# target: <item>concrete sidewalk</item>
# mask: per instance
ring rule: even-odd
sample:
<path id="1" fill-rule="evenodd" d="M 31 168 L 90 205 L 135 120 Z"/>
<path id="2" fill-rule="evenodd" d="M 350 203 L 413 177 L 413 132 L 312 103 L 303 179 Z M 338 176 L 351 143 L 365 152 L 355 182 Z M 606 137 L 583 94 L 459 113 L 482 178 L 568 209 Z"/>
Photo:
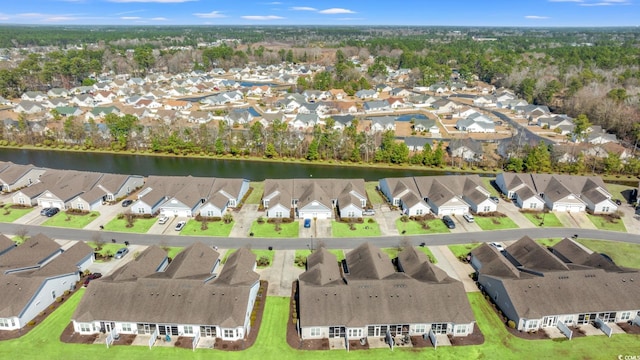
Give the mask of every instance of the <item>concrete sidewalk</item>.
<path id="1" fill-rule="evenodd" d="M 258 204 L 244 204 L 241 209 L 237 212 L 232 212 L 235 223 L 230 233 L 229 237 L 245 237 L 249 236 L 249 235 L 253 221 L 257 220 L 258 217 L 264 215 L 264 214 L 258 211 Z M 257 218 L 255 215 L 259 214 Z"/>
<path id="2" fill-rule="evenodd" d="M 282 250 L 280 251 L 275 251 L 272 265 L 265 269 L 258 269 L 257 271 L 260 275 L 260 279 L 268 281 L 268 296 L 291 296 L 292 284 L 304 270 L 296 267 L 294 263 L 295 259 L 295 250 Z"/>

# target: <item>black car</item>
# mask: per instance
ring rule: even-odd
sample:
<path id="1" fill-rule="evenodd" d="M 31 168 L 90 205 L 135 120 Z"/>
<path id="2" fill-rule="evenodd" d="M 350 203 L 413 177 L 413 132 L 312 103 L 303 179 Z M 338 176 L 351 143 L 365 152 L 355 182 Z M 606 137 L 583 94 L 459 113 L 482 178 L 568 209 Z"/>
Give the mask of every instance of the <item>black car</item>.
<path id="1" fill-rule="evenodd" d="M 452 218 L 447 215 L 445 215 L 442 220 L 449 229 L 455 229 L 455 223 Z"/>
<path id="2" fill-rule="evenodd" d="M 122 207 L 126 207 L 130 206 L 133 202 L 133 200 L 129 199 L 127 199 L 122 202 Z"/>
<path id="3" fill-rule="evenodd" d="M 60 209 L 53 207 L 52 208 L 48 208 L 46 212 L 43 214 L 47 217 L 51 217 L 57 214 L 60 210 Z"/>
<path id="4" fill-rule="evenodd" d="M 86 287 L 92 281 L 90 280 L 98 279 L 102 277 L 102 274 L 100 273 L 91 273 L 93 274 L 88 275 L 84 282 L 84 286 Z"/>

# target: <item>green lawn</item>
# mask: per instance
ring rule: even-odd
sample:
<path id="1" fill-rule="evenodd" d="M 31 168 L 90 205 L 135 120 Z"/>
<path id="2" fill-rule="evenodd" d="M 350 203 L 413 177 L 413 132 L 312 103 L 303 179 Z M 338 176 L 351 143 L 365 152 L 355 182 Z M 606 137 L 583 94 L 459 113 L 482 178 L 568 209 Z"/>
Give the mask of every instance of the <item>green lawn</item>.
<path id="1" fill-rule="evenodd" d="M 560 242 L 563 238 L 547 238 L 545 239 L 539 239 L 535 240 L 535 241 L 544 246 L 547 247 L 553 246 Z"/>
<path id="2" fill-rule="evenodd" d="M 119 249 L 126 246 L 122 244 L 112 243 L 107 243 L 103 244 L 102 249 L 99 251 L 95 251 L 97 247 L 95 243 L 96 242 L 87 242 L 88 245 L 93 248 L 95 252 L 99 253 L 100 255 L 104 256 L 107 254 L 115 255 L 118 249 Z"/>
<path id="3" fill-rule="evenodd" d="M 134 220 L 133 227 L 126 227 L 127 223 L 126 218 L 120 219 L 116 218 L 104 225 L 104 230 L 109 231 L 119 232 L 138 233 L 146 233 L 156 221 L 156 218 L 138 218 Z"/>
<path id="4" fill-rule="evenodd" d="M 490 192 L 492 196 L 496 196 L 500 198 L 501 194 L 491 183 L 495 182 L 496 177 L 480 177 L 483 186 Z"/>
<path id="5" fill-rule="evenodd" d="M 375 205 L 387 203 L 384 199 L 376 189 L 376 187 L 380 183 L 373 181 L 375 182 L 366 182 L 365 185 L 365 190 L 368 196 L 371 203 L 371 205 Z"/>
<path id="6" fill-rule="evenodd" d="M 623 185 L 617 184 L 605 183 L 606 187 L 610 194 L 612 195 L 612 199 L 618 199 L 622 201 L 624 205 L 627 201 L 623 195 L 622 194 L 623 191 L 630 190 L 634 188 L 634 187 Z"/>
<path id="7" fill-rule="evenodd" d="M 301 258 L 304 259 L 305 264 L 306 263 L 306 259 L 311 253 L 312 252 L 308 249 L 304 250 L 296 250 L 295 253 L 295 259 Z M 338 262 L 339 262 L 345 258 L 344 250 L 340 249 L 327 249 L 329 252 L 335 255 Z M 300 266 L 300 264 L 296 264 L 296 266 L 303 268 L 304 268 L 304 266 Z"/>
<path id="8" fill-rule="evenodd" d="M 19 218 L 37 209 L 33 208 L 11 208 L 12 204 L 5 204 L 0 210 L 0 222 L 5 222 L 9 223 L 13 222 Z"/>
<path id="9" fill-rule="evenodd" d="M 358 223 L 354 224 L 355 230 L 350 230 L 349 224 L 335 221 L 332 221 L 332 233 L 333 237 L 341 238 L 350 237 L 366 237 L 381 236 L 380 228 L 378 223 L 370 223 L 366 222 L 362 224 Z"/>
<path id="10" fill-rule="evenodd" d="M 262 257 L 267 257 L 269 260 L 269 266 L 258 266 L 258 268 L 264 268 L 268 267 L 272 265 L 275 251 L 273 250 L 251 249 L 251 252 L 255 254 L 257 260 L 261 258 Z M 221 261 L 222 264 L 225 264 L 229 256 L 234 253 L 237 249 L 229 249 L 225 254 L 222 260 Z"/>
<path id="11" fill-rule="evenodd" d="M 576 241 L 595 252 L 604 253 L 611 257 L 612 260 L 618 265 L 625 267 L 640 268 L 640 245 L 638 244 L 626 243 L 613 241 L 585 239 L 579 239 Z"/>
<path id="12" fill-rule="evenodd" d="M 417 249 L 422 252 L 426 254 L 432 264 L 437 264 L 437 260 L 429 248 L 425 246 L 418 246 Z"/>
<path id="13" fill-rule="evenodd" d="M 623 334 L 614 335 L 610 338 L 603 336 L 579 337 L 569 341 L 535 340 L 523 340 L 510 335 L 482 295 L 476 291 L 467 295 L 475 316 L 477 323 L 485 338 L 484 345 L 469 346 L 411 349 L 396 348 L 393 352 L 387 348 L 356 351 L 301 351 L 293 349 L 286 344 L 286 326 L 289 308 L 289 297 L 267 297 L 261 325 L 255 345 L 244 351 L 224 351 L 204 349 L 194 351 L 183 349 L 166 347 L 155 347 L 151 350 L 145 346 L 115 346 L 107 349 L 104 344 L 92 345 L 66 344 L 59 342 L 59 336 L 68 324 L 75 308 L 86 290 L 81 289 L 44 321 L 26 335 L 17 339 L 0 342 L 0 353 L 6 357 L 30 359 L 75 359 L 79 358 L 96 359 L 208 359 L 212 358 L 233 359 L 274 359 L 279 360 L 308 359 L 312 360 L 336 358 L 362 360 L 385 358 L 404 359 L 408 360 L 422 358 L 461 359 L 525 359 L 529 358 L 570 359 L 617 359 L 619 354 L 633 354 L 638 347 L 640 336 Z"/>
<path id="14" fill-rule="evenodd" d="M 176 255 L 180 253 L 184 248 L 182 247 L 163 247 L 163 249 L 167 250 L 168 257 L 172 259 L 175 259 Z"/>
<path id="15" fill-rule="evenodd" d="M 228 237 L 232 229 L 235 222 L 232 221 L 231 223 L 227 224 L 222 221 L 211 222 L 207 222 L 207 230 L 201 230 L 202 223 L 193 219 L 188 221 L 182 231 L 180 231 L 180 235 L 195 236 L 207 236 Z"/>
<path id="16" fill-rule="evenodd" d="M 253 189 L 251 193 L 247 198 L 245 201 L 246 204 L 260 204 L 260 201 L 263 195 L 264 189 L 264 182 L 250 182 L 250 187 Z"/>
<path id="17" fill-rule="evenodd" d="M 281 223 L 279 232 L 275 230 L 275 224 L 264 222 L 263 224 L 259 224 L 257 220 L 252 223 L 250 232 L 254 234 L 253 237 L 266 238 L 294 238 L 298 237 L 299 233 L 299 225 L 298 220 L 290 223 Z"/>
<path id="18" fill-rule="evenodd" d="M 479 243 L 475 242 L 475 243 L 464 244 L 454 245 L 449 245 L 448 247 L 454 255 L 458 258 L 465 256 L 474 249 L 482 244 L 483 243 Z"/>
<path id="19" fill-rule="evenodd" d="M 586 213 L 587 216 L 590 220 L 598 229 L 603 230 L 626 232 L 626 228 L 622 220 L 618 219 L 612 220 L 615 222 L 611 222 L 605 217 L 599 216 Z"/>
<path id="20" fill-rule="evenodd" d="M 409 235 L 423 234 L 444 233 L 449 233 L 450 231 L 443 222 L 439 219 L 427 220 L 426 222 L 429 227 L 428 229 L 423 229 L 421 224 L 415 221 L 402 222 L 401 219 L 396 219 L 396 227 L 400 234 Z"/>
<path id="21" fill-rule="evenodd" d="M 491 230 L 514 229 L 519 228 L 510 218 L 506 217 L 484 217 L 476 216 L 475 221 L 481 229 L 486 231 Z"/>
<path id="22" fill-rule="evenodd" d="M 59 227 L 68 228 L 81 229 L 83 228 L 96 219 L 99 215 L 99 213 L 95 211 L 85 214 L 69 214 L 61 212 L 50 218 L 41 225 L 46 226 Z"/>
<path id="23" fill-rule="evenodd" d="M 563 224 L 559 220 L 554 213 L 550 212 L 546 213 L 541 213 L 523 212 L 522 214 L 537 227 L 541 227 L 541 223 L 544 218 L 544 223 L 543 227 L 563 227 Z"/>

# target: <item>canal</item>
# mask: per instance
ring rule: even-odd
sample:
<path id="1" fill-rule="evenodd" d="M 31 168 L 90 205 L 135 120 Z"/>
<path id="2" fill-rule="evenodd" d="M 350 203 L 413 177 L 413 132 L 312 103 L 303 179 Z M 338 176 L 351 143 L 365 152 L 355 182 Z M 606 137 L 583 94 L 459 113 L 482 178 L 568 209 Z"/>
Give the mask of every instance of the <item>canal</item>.
<path id="1" fill-rule="evenodd" d="M 268 162 L 244 160 L 154 156 L 123 154 L 110 154 L 83 152 L 70 152 L 23 149 L 0 149 L 0 161 L 10 161 L 17 164 L 32 164 L 36 166 L 54 169 L 65 169 L 139 175 L 184 176 L 234 178 L 245 178 L 254 181 L 262 181 L 268 178 L 274 179 L 293 178 L 362 178 L 368 181 L 375 181 L 388 177 L 423 176 L 451 174 L 425 169 L 426 170 L 400 168 L 394 169 L 352 166 L 336 166 L 286 162 Z"/>

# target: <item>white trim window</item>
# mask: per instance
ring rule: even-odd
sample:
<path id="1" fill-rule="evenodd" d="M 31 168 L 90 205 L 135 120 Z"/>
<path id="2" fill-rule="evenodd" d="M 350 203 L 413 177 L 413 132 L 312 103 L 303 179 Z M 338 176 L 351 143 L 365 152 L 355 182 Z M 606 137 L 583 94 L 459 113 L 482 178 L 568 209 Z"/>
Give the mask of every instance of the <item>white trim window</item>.
<path id="1" fill-rule="evenodd" d="M 538 328 L 538 320 L 528 320 L 526 324 L 526 329 L 529 330 L 533 330 Z"/>
<path id="2" fill-rule="evenodd" d="M 314 327 L 310 328 L 310 336 L 315 337 L 319 337 L 321 334 L 321 328 L 319 327 Z"/>
<path id="3" fill-rule="evenodd" d="M 629 320 L 631 315 L 631 312 L 622 312 L 621 315 L 620 320 Z"/>
<path id="4" fill-rule="evenodd" d="M 93 327 L 91 323 L 79 323 L 80 331 L 81 332 L 91 332 Z"/>
<path id="5" fill-rule="evenodd" d="M 467 332 L 467 326 L 465 325 L 456 325 L 455 328 L 455 334 L 459 335 L 462 334 L 466 334 Z"/>
<path id="6" fill-rule="evenodd" d="M 122 323 L 121 327 L 123 332 L 132 332 L 132 327 L 131 323 Z"/>
<path id="7" fill-rule="evenodd" d="M 235 337 L 235 333 L 234 329 L 225 329 L 223 330 L 224 338 L 233 338 Z"/>
<path id="8" fill-rule="evenodd" d="M 349 328 L 351 329 L 347 329 L 347 334 L 349 338 L 361 338 L 363 335 L 363 329 L 359 328 Z"/>
<path id="9" fill-rule="evenodd" d="M 422 334 L 427 332 L 427 328 L 426 324 L 417 324 L 419 325 L 415 325 L 414 329 L 415 333 L 417 333 Z"/>
<path id="10" fill-rule="evenodd" d="M 532 202 L 529 204 L 529 208 L 531 209 L 535 209 L 537 208 L 537 204 L 536 202 Z"/>
<path id="11" fill-rule="evenodd" d="M 185 335 L 193 335 L 194 333 L 193 328 L 194 327 L 190 325 L 186 325 L 183 327 L 183 331 Z"/>

